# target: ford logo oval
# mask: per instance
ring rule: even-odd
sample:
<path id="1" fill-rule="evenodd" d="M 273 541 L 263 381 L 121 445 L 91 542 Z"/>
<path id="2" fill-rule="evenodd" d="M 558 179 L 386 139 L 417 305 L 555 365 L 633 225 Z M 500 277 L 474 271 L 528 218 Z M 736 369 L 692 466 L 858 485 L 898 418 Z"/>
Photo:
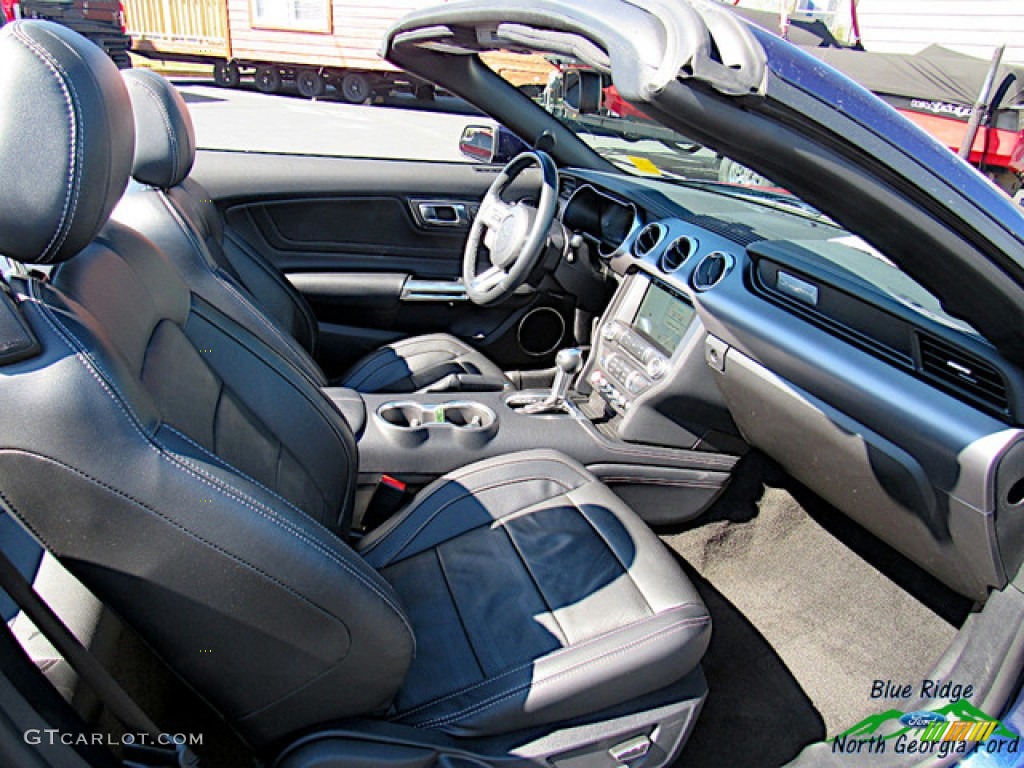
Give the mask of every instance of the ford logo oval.
<path id="1" fill-rule="evenodd" d="M 900 719 L 900 724 L 913 728 L 922 728 L 934 722 L 946 722 L 945 716 L 941 714 L 929 711 L 914 711 L 903 715 Z"/>

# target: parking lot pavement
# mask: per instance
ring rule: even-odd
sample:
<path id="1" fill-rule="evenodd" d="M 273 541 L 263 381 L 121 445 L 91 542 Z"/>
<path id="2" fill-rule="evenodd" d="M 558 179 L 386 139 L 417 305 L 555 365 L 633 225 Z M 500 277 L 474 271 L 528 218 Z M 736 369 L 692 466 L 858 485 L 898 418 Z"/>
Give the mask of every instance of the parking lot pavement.
<path id="1" fill-rule="evenodd" d="M 492 120 L 473 113 L 467 106 L 450 99 L 440 99 L 437 104 L 444 112 L 416 109 L 411 99 L 394 98 L 385 104 L 353 105 L 330 100 L 312 101 L 287 95 L 268 95 L 245 89 L 223 89 L 203 81 L 179 80 L 176 84 L 188 104 L 201 148 L 352 156 L 361 157 L 408 158 L 438 161 L 466 161 L 457 146 L 464 127 L 470 124 L 493 124 Z"/>

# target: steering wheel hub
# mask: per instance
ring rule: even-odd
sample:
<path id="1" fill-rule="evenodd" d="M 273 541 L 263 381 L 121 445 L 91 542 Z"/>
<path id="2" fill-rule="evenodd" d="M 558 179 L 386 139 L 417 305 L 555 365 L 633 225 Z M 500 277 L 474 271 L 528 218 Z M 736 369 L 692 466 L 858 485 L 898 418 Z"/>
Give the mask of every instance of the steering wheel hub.
<path id="1" fill-rule="evenodd" d="M 529 232 L 530 218 L 525 208 L 517 205 L 512 210 L 511 214 L 504 219 L 498 231 L 493 244 L 490 248 L 491 256 L 490 260 L 493 265 L 506 270 L 514 263 Z"/>

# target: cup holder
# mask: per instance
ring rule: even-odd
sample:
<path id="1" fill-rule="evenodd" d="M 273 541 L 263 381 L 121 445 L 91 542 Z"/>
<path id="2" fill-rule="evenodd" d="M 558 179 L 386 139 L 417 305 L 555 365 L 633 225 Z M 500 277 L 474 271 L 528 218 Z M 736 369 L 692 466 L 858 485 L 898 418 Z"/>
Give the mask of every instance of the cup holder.
<path id="1" fill-rule="evenodd" d="M 432 434 L 453 436 L 456 441 L 468 447 L 480 446 L 492 439 L 497 430 L 497 417 L 492 409 L 479 403 L 455 401 L 430 405 L 407 401 L 386 402 L 377 408 L 376 415 L 384 433 L 400 445 L 413 447 L 426 441 Z"/>

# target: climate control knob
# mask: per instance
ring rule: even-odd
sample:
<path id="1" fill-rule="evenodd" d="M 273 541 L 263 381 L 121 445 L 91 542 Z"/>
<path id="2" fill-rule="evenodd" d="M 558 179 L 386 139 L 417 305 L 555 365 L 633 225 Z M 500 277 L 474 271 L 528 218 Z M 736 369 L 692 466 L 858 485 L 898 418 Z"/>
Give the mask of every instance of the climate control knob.
<path id="1" fill-rule="evenodd" d="M 649 377 L 656 380 L 664 376 L 668 367 L 666 359 L 662 356 L 657 354 L 645 361 L 645 369 Z"/>

